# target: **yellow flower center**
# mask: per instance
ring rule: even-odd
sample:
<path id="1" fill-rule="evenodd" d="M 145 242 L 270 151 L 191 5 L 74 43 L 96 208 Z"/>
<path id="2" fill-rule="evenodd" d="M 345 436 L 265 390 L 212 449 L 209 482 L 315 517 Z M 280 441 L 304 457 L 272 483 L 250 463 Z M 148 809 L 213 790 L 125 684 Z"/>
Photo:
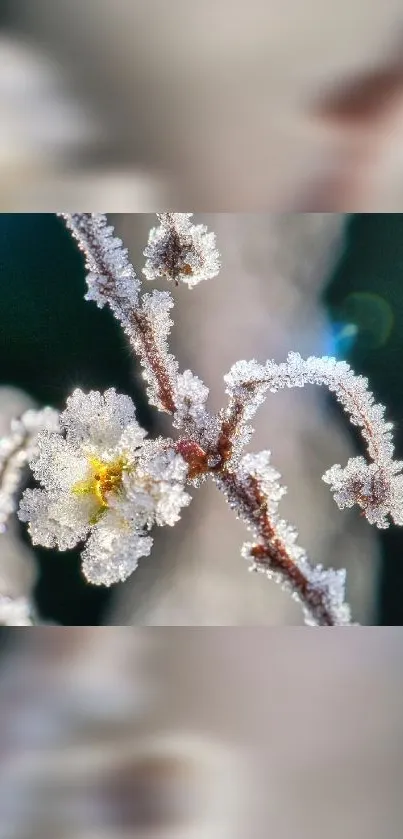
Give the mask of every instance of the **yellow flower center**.
<path id="1" fill-rule="evenodd" d="M 122 485 L 122 478 L 123 472 L 127 467 L 126 461 L 121 457 L 112 462 L 106 463 L 95 457 L 88 457 L 88 461 L 90 469 L 90 475 L 85 479 L 76 483 L 72 488 L 72 493 L 78 496 L 92 496 L 97 508 L 90 521 L 91 524 L 96 523 L 108 507 L 108 495 L 119 491 Z"/>

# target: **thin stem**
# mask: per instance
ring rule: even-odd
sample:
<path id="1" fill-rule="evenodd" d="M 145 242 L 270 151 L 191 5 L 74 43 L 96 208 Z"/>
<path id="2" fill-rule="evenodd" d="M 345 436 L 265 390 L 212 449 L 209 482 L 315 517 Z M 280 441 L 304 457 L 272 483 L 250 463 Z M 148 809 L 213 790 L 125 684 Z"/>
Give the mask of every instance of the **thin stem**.
<path id="1" fill-rule="evenodd" d="M 283 541 L 277 534 L 275 524 L 271 521 L 265 498 L 259 487 L 258 481 L 251 477 L 249 484 L 250 491 L 246 491 L 244 482 L 241 482 L 234 471 L 225 468 L 221 473 L 217 482 L 232 506 L 236 506 L 247 526 L 259 534 L 260 542 L 250 551 L 257 570 L 267 570 L 280 577 L 282 581 L 300 601 L 318 626 L 334 626 L 340 624 L 336 612 L 332 608 L 328 593 L 325 588 L 313 585 L 308 573 L 304 573 L 303 568 L 299 566 L 289 554 Z M 310 566 L 306 562 L 308 570 Z"/>
<path id="2" fill-rule="evenodd" d="M 144 312 L 140 311 L 133 311 L 132 316 L 132 322 L 135 327 L 137 335 L 137 346 L 141 345 L 143 362 L 145 361 L 147 366 L 152 372 L 159 401 L 164 410 L 168 413 L 173 414 L 176 410 L 174 395 L 174 387 L 169 369 L 155 339 L 154 329 L 150 320 Z"/>
<path id="3" fill-rule="evenodd" d="M 116 316 L 120 320 L 133 348 L 145 370 L 155 396 L 155 402 L 160 409 L 172 414 L 175 410 L 173 371 L 170 356 L 158 339 L 155 328 L 144 301 L 149 295 L 142 299 L 139 295 L 140 283 L 130 262 L 127 249 L 123 248 L 121 241 L 113 236 L 113 228 L 108 226 L 106 217 L 100 214 L 82 213 L 60 214 L 85 255 L 86 265 L 91 275 L 87 279 L 90 291 L 87 297 L 95 300 L 99 306 L 108 304 Z M 92 285 L 94 275 L 97 281 Z"/>
<path id="4" fill-rule="evenodd" d="M 232 430 L 232 440 L 239 432 L 246 419 L 250 418 L 251 413 L 248 401 L 255 399 L 253 414 L 262 400 L 264 391 L 271 388 L 275 391 L 289 387 L 302 386 L 308 384 L 325 385 L 334 393 L 337 399 L 354 424 L 361 428 L 362 435 L 367 445 L 369 456 L 377 464 L 381 466 L 392 458 L 393 452 L 390 430 L 392 426 L 383 419 L 384 406 L 375 404 L 373 395 L 367 388 L 367 381 L 360 376 L 356 376 L 346 363 L 326 358 L 314 358 L 302 359 L 298 353 L 291 353 L 285 363 L 277 364 L 271 361 L 268 367 L 261 366 L 261 375 L 251 378 L 239 379 L 230 386 L 231 399 L 226 411 L 222 413 L 223 420 Z"/>

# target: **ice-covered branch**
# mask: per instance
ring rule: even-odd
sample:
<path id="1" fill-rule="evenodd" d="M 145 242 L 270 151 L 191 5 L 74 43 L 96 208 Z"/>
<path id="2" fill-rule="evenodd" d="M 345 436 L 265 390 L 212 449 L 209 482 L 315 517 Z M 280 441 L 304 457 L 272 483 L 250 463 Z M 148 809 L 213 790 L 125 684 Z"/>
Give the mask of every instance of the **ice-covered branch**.
<path id="1" fill-rule="evenodd" d="M 348 415 L 351 423 L 359 427 L 366 445 L 370 463 L 362 457 L 350 458 L 344 470 L 338 463 L 325 473 L 323 480 L 331 485 L 336 501 L 341 508 L 358 504 L 369 521 L 381 528 L 389 527 L 386 516 L 390 515 L 395 523 L 403 524 L 403 478 L 401 474 L 402 462 L 393 460 L 394 447 L 391 434 L 392 424 L 384 420 L 384 406 L 375 403 L 373 395 L 368 389 L 368 381 L 364 377 L 355 375 L 347 363 L 333 358 L 310 357 L 305 360 L 297 353 L 290 353 L 285 363 L 276 364 L 273 360 L 261 365 L 254 361 L 249 362 L 241 361 L 236 364 L 225 378 L 230 399 L 229 406 L 223 414 L 224 421 L 231 426 L 234 442 L 245 434 L 245 423 L 255 412 L 267 391 L 275 392 L 282 388 L 302 387 L 308 384 L 325 385 L 333 393 Z"/>
<path id="2" fill-rule="evenodd" d="M 307 624 L 319 626 L 338 626 L 350 624 L 350 610 L 345 601 L 345 571 L 329 569 L 312 565 L 303 549 L 296 544 L 297 532 L 277 514 L 278 503 L 287 490 L 279 482 L 280 476 L 270 464 L 270 451 L 263 451 L 256 455 L 248 454 L 242 459 L 237 470 L 225 468 L 214 480 L 224 493 L 230 505 L 252 533 L 256 541 L 243 545 L 242 555 L 251 561 L 251 570 L 262 572 L 278 583 L 301 603 Z"/>
<path id="3" fill-rule="evenodd" d="M 304 358 L 292 352 L 284 363 L 238 361 L 225 378 L 230 403 L 217 416 L 207 411 L 208 387 L 190 370 L 178 373 L 178 364 L 168 347 L 173 299 L 169 292 L 155 290 L 141 295 L 141 285 L 121 240 L 117 239 L 103 214 L 62 214 L 85 256 L 88 288 L 86 297 L 101 307 L 107 304 L 119 320 L 143 366 L 150 402 L 172 415 L 173 426 L 180 431 L 179 439 L 145 440 L 145 432 L 137 423 L 133 401 L 111 388 L 103 394 L 77 390 L 69 397 L 57 429 L 41 430 L 32 452 L 22 431 L 0 453 L 0 474 L 9 475 L 6 495 L 0 496 L 0 503 L 13 507 L 18 471 L 31 455 L 31 466 L 41 488 L 25 490 L 18 516 L 27 523 L 33 543 L 66 550 L 83 541 L 83 573 L 91 583 L 106 585 L 125 580 L 151 551 L 153 526 L 175 524 L 190 501 L 185 484 L 197 485 L 210 476 L 251 532 L 253 541 L 244 545 L 242 553 L 254 569 L 279 582 L 302 606 L 307 624 L 328 626 L 350 625 L 350 611 L 345 601 L 345 572 L 312 565 L 303 549 L 297 545 L 297 532 L 277 514 L 278 504 L 285 490 L 270 462 L 270 451 L 241 456 L 253 430 L 248 424 L 267 393 L 308 384 L 324 385 L 333 392 L 355 426 L 359 427 L 366 445 L 369 462 L 362 457 L 351 458 L 344 469 L 337 463 L 322 478 L 330 484 L 339 507 L 359 505 L 370 522 L 387 528 L 387 516 L 403 525 L 403 464 L 393 460 L 392 425 L 384 421 L 384 407 L 376 404 L 366 379 L 355 375 L 347 364 L 330 358 Z M 191 286 L 218 273 L 219 263 L 214 234 L 190 222 L 191 214 L 159 213 L 160 227 L 152 229 L 145 253 L 147 261 L 143 272 L 148 280 L 162 278 Z"/>
<path id="4" fill-rule="evenodd" d="M 144 369 L 144 375 L 147 382 L 150 402 L 161 410 L 171 413 L 175 411 L 175 388 L 177 369 L 177 362 L 168 351 L 167 340 L 171 325 L 169 311 L 174 302 L 169 293 L 155 290 L 150 294 L 140 296 L 141 283 L 136 274 L 121 240 L 113 235 L 114 231 L 103 214 L 75 213 L 71 214 L 61 214 L 85 255 L 88 291 L 85 299 L 95 301 L 100 308 L 107 304 L 121 323 L 130 342 Z"/>

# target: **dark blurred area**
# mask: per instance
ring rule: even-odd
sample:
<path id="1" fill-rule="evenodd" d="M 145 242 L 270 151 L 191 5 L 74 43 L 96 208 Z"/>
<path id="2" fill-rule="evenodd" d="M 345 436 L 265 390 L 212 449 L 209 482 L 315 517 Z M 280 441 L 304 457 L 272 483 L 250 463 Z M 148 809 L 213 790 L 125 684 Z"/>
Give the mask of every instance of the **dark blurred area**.
<path id="1" fill-rule="evenodd" d="M 60 409 L 75 386 L 103 390 L 111 386 L 134 397 L 140 422 L 151 432 L 161 432 L 157 418 L 144 402 L 144 391 L 134 362 L 118 325 L 107 310 L 101 310 L 83 300 L 85 286 L 82 259 L 59 219 L 52 215 L 21 215 L 3 214 L 0 218 L 0 264 L 1 282 L 0 335 L 1 383 L 21 388 L 40 405 L 49 404 Z M 367 375 L 377 399 L 387 406 L 388 416 L 394 421 L 398 457 L 402 457 L 403 392 L 400 360 L 403 350 L 403 288 L 400 275 L 403 268 L 403 216 L 390 214 L 351 216 L 347 227 L 345 245 L 324 295 L 331 326 L 326 351 L 348 359 L 356 371 Z M 78 552 L 59 553 L 43 549 L 34 549 L 40 565 L 35 595 L 40 614 L 46 619 L 69 625 L 96 625 L 106 621 L 114 591 L 88 586 L 80 573 Z M 380 540 L 382 552 L 381 573 L 374 586 L 376 601 L 373 622 L 385 625 L 403 624 L 403 571 L 400 559 L 403 547 L 403 532 L 395 526 L 384 532 L 369 527 L 374 540 Z M 161 536 L 161 557 L 156 553 L 143 568 L 164 575 L 164 531 Z M 142 591 L 141 567 L 134 580 L 139 599 L 150 596 Z M 341 417 L 340 422 L 353 438 L 354 430 Z M 24 527 L 19 525 L 21 537 L 29 544 Z M 267 309 L 266 322 L 272 324 L 273 312 Z M 345 516 L 334 506 L 332 518 Z M 188 562 L 185 550 L 181 563 Z M 319 520 L 312 527 L 323 527 Z M 291 485 L 299 479 L 291 477 Z"/>
<path id="2" fill-rule="evenodd" d="M 403 736 L 401 701 L 403 679 L 402 630 L 336 629 L 331 632 L 295 632 L 292 628 L 278 633 L 259 628 L 199 631 L 168 628 L 145 630 L 122 627 L 38 628 L 34 631 L 9 631 L 9 641 L 0 652 L 0 839 L 265 839 L 271 835 L 284 839 L 337 839 L 341 836 L 363 839 L 398 839 L 401 834 L 403 804 L 401 795 Z"/>
<path id="3" fill-rule="evenodd" d="M 163 0 L 114 0 L 36 0 L 35 4 L 22 0 L 2 1 L 0 41 L 1 209 L 25 211 L 108 207 L 117 213 L 193 206 L 195 210 L 280 211 L 397 211 L 403 208 L 403 16 L 401 0 L 287 0 L 281 4 L 273 0 L 208 0 L 200 8 L 180 0 L 168 4 Z"/>

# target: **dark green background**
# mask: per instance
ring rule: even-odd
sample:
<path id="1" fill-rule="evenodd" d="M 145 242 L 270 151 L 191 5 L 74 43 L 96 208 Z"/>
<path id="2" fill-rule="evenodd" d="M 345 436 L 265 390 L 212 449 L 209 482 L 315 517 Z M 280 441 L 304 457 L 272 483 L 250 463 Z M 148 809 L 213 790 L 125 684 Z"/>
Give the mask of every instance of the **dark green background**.
<path id="1" fill-rule="evenodd" d="M 142 389 L 137 386 L 131 357 L 120 329 L 110 313 L 84 301 L 85 282 L 82 258 L 59 219 L 49 214 L 24 215 L 2 214 L 0 218 L 0 382 L 18 385 L 39 401 L 62 409 L 67 395 L 78 385 L 84 389 L 103 389 L 112 386 L 135 397 L 140 421 L 151 431 L 152 416 L 143 400 Z M 377 399 L 388 406 L 388 415 L 396 424 L 397 456 L 403 458 L 403 385 L 401 367 L 403 343 L 403 214 L 364 214 L 350 217 L 346 247 L 326 291 L 325 300 L 336 331 L 352 317 L 351 301 L 361 327 L 356 339 L 341 348 L 356 370 L 368 376 Z M 41 572 L 36 594 L 42 616 L 67 625 L 96 625 L 102 621 L 111 591 L 87 585 L 81 577 L 77 552 L 57 553 L 38 549 Z M 378 623 L 400 625 L 403 621 L 403 529 L 392 528 L 379 534 L 383 551 L 382 575 L 379 584 Z"/>

